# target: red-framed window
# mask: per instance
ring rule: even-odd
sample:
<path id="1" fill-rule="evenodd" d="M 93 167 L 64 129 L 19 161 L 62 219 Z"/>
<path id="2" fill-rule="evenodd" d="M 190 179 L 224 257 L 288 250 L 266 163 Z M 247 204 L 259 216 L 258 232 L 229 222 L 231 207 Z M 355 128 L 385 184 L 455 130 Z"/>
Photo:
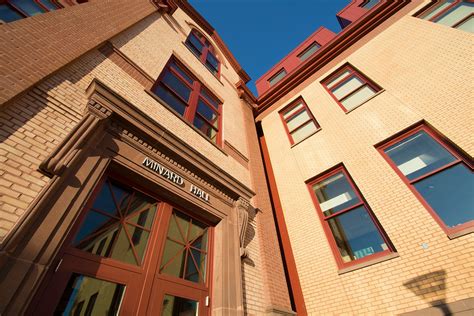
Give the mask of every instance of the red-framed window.
<path id="1" fill-rule="evenodd" d="M 216 50 L 208 40 L 200 33 L 197 30 L 193 29 L 190 33 L 188 37 L 185 42 L 186 45 L 215 76 L 219 78 L 221 64 L 217 57 Z"/>
<path id="2" fill-rule="evenodd" d="M 311 44 L 304 50 L 299 54 L 296 56 L 302 61 L 304 61 L 314 54 L 314 53 L 320 49 L 321 45 L 316 42 L 316 41 Z"/>
<path id="3" fill-rule="evenodd" d="M 222 103 L 199 81 L 180 63 L 175 58 L 171 58 L 155 83 L 151 90 L 173 110 L 191 124 L 212 142 L 218 145 L 222 145 L 221 121 Z"/>
<path id="4" fill-rule="evenodd" d="M 283 68 L 278 71 L 278 72 L 268 79 L 268 81 L 271 87 L 272 86 L 274 85 L 283 79 L 287 74 L 286 70 Z"/>
<path id="5" fill-rule="evenodd" d="M 359 6 L 368 10 L 369 10 L 375 6 L 381 1 L 379 0 L 366 0 Z"/>
<path id="6" fill-rule="evenodd" d="M 439 135 L 426 125 L 421 125 L 377 147 L 381 154 L 395 171 L 409 187 L 415 195 L 444 230 L 449 234 L 457 233 L 465 229 L 474 227 L 474 185 L 473 162 L 463 157 L 455 148 L 444 141 Z"/>
<path id="7" fill-rule="evenodd" d="M 302 98 L 298 98 L 297 100 L 289 105 L 279 112 L 281 118 L 287 134 L 289 138 L 291 144 L 295 144 L 300 142 L 320 130 L 320 126 L 308 108 L 306 104 Z"/>
<path id="8" fill-rule="evenodd" d="M 345 112 L 347 112 L 357 107 L 372 97 L 378 92 L 383 89 L 379 86 L 356 70 L 353 66 L 347 64 L 337 70 L 322 82 L 322 84 L 325 88 Z"/>
<path id="9" fill-rule="evenodd" d="M 427 10 L 420 15 L 420 18 L 440 24 L 474 33 L 474 1 L 470 0 L 444 0 L 436 3 L 434 6 L 430 6 Z"/>
<path id="10" fill-rule="evenodd" d="M 28 17 L 33 16 L 47 12 L 53 11 L 58 9 L 65 8 L 62 4 L 57 1 L 53 0 L 0 0 L 0 23 L 6 23 L 11 22 Z M 77 3 L 88 2 L 86 1 L 77 1 Z M 69 3 L 67 4 L 73 5 L 73 2 Z"/>
<path id="11" fill-rule="evenodd" d="M 394 249 L 371 210 L 367 204 L 345 168 L 341 165 L 312 180 L 307 184 L 313 199 L 315 206 L 339 268 L 343 268 L 366 261 L 382 257 L 394 251 Z"/>

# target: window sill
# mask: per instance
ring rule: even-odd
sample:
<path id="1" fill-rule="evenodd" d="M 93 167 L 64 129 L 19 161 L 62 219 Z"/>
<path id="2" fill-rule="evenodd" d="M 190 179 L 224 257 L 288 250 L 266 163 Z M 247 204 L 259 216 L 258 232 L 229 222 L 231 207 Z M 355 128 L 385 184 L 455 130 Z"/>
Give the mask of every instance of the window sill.
<path id="1" fill-rule="evenodd" d="M 202 63 L 199 56 L 191 49 L 187 46 L 185 42 L 180 42 L 199 60 L 199 61 L 204 67 L 220 84 L 224 86 L 223 82 L 221 81 L 219 76 L 213 73 L 209 69 L 206 65 Z M 222 66 L 222 62 L 220 65 Z"/>
<path id="2" fill-rule="evenodd" d="M 383 89 L 382 89 L 364 101 L 360 104 L 353 108 L 347 111 L 345 111 L 345 114 L 348 114 L 360 107 L 369 101 L 386 91 Z"/>
<path id="3" fill-rule="evenodd" d="M 456 232 L 450 233 L 447 235 L 450 240 L 461 237 L 468 234 L 473 233 L 474 233 L 474 226 L 472 226 L 460 230 Z"/>
<path id="4" fill-rule="evenodd" d="M 318 129 L 312 133 L 296 143 L 292 144 L 290 148 L 292 148 L 301 143 L 315 134 L 322 130 L 322 128 L 320 128 Z"/>
<path id="5" fill-rule="evenodd" d="M 396 253 L 390 253 L 384 256 L 370 260 L 348 267 L 344 268 L 338 270 L 338 274 L 340 275 L 357 270 L 370 266 L 375 264 L 393 259 L 399 257 L 399 254 L 395 252 Z"/>
<path id="6" fill-rule="evenodd" d="M 172 113 L 177 117 L 183 122 L 190 127 L 206 140 L 208 142 L 216 148 L 226 156 L 228 156 L 228 154 L 218 145 L 209 140 L 209 138 L 202 132 L 194 126 L 189 122 L 184 119 L 181 115 L 172 108 L 164 101 L 156 95 L 150 90 L 149 89 L 145 89 L 144 91 L 158 102 Z"/>

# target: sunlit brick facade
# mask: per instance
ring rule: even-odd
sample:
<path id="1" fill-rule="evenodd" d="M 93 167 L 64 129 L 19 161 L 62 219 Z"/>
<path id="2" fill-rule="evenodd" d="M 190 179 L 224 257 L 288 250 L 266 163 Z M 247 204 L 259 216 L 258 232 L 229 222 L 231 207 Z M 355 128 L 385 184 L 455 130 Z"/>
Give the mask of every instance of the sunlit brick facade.
<path id="1" fill-rule="evenodd" d="M 106 315 L 302 315 L 457 314 L 468 315 L 474 311 L 474 251 L 473 108 L 473 56 L 472 1 L 353 1 L 336 16 L 343 28 L 338 34 L 321 27 L 256 82 L 259 95 L 254 97 L 246 85 L 250 79 L 211 25 L 185 0 L 57 2 L 35 1 L 37 7 L 19 8 L 14 1 L 1 2 L 4 25 L 0 25 L 2 65 L 0 92 L 0 315 Z"/>

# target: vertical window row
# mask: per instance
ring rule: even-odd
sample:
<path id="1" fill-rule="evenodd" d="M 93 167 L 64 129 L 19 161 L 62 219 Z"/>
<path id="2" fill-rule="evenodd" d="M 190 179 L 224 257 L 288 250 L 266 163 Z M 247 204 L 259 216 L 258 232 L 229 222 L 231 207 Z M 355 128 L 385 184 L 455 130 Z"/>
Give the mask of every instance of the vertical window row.
<path id="1" fill-rule="evenodd" d="M 158 96 L 178 114 L 195 127 L 212 142 L 221 145 L 221 121 L 222 103 L 200 82 L 182 65 L 172 58 L 166 66 L 157 81 L 152 88 L 152 92 Z"/>
<path id="2" fill-rule="evenodd" d="M 378 223 L 374 215 L 351 179 L 345 168 L 341 166 L 327 173 L 308 183 L 308 187 L 315 203 L 318 215 L 322 222 L 325 231 L 339 267 L 342 268 L 347 266 L 356 261 L 359 262 L 379 257 L 394 251 L 387 237 Z"/>

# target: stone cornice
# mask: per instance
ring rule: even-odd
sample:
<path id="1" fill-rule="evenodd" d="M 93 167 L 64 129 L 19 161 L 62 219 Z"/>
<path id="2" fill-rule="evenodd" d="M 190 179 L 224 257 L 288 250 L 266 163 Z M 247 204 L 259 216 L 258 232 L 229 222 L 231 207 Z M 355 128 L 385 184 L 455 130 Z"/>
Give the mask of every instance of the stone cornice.
<path id="1" fill-rule="evenodd" d="M 95 79 L 88 88 L 87 92 L 91 99 L 91 103 L 95 102 L 112 112 L 111 116 L 120 121 L 125 121 L 127 125 L 133 127 L 134 131 L 130 130 L 128 133 L 134 135 L 138 142 L 148 148 L 147 139 L 154 141 L 154 147 L 158 146 L 161 154 L 172 157 L 175 163 L 188 172 L 193 174 L 201 180 L 205 181 L 226 195 L 233 199 L 241 197 L 249 199 L 255 195 L 253 191 L 225 171 L 198 151 L 174 135 L 158 123 L 150 119 L 148 115 L 142 112 L 99 80 Z"/>

